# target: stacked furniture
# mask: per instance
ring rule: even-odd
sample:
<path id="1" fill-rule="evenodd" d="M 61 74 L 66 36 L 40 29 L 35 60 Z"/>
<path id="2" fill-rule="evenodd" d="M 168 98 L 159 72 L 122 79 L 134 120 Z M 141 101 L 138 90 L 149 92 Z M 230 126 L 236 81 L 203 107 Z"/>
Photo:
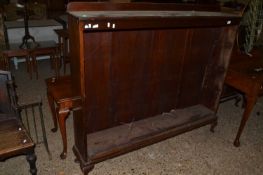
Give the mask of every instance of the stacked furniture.
<path id="1" fill-rule="evenodd" d="M 75 143 L 73 149 L 82 170 L 86 174 L 99 162 L 143 147 L 211 123 L 213 129 L 217 122 L 216 113 L 237 29 L 241 16 L 235 13 L 213 12 L 203 9 L 199 6 L 193 6 L 170 4 L 132 3 L 69 3 L 68 8 L 69 17 L 68 24 L 71 59 L 71 80 L 72 96 L 81 98 L 80 108 L 74 111 L 74 129 Z"/>

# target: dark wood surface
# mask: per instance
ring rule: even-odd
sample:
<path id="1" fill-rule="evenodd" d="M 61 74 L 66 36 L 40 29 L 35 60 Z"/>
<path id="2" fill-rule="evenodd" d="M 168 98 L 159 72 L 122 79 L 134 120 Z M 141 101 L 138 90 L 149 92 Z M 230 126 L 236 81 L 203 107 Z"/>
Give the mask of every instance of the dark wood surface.
<path id="1" fill-rule="evenodd" d="M 229 67 L 225 81 L 226 84 L 236 89 L 245 94 L 246 103 L 245 104 L 245 108 L 239 128 L 234 143 L 235 146 L 240 146 L 240 138 L 243 130 L 257 101 L 258 97 L 263 96 L 263 57 L 262 51 L 258 50 L 252 50 L 252 56 L 247 55 L 243 53 L 234 52 L 232 55 L 231 63 Z"/>
<path id="2" fill-rule="evenodd" d="M 11 119 L 9 120 L 5 120 L 4 122 L 0 122 L 0 136 L 1 140 L 0 149 L 0 156 L 2 160 L 18 154 L 25 154 L 31 149 L 33 149 L 34 145 L 34 143 L 21 123 L 16 119 Z"/>
<path id="3" fill-rule="evenodd" d="M 149 145 L 150 142 L 154 143 L 158 140 L 162 140 L 171 136 L 174 136 L 192 129 L 198 126 L 204 125 L 204 123 L 210 123 L 216 121 L 216 116 L 214 112 L 201 105 L 196 105 L 184 109 L 176 110 L 172 110 L 169 112 L 159 115 L 130 123 L 127 123 L 116 127 L 104 130 L 87 135 L 88 148 L 88 153 L 91 160 L 95 163 L 102 161 L 111 157 L 127 152 L 127 150 L 131 150 L 145 146 Z M 190 125 L 186 127 L 185 125 Z"/>
<path id="4" fill-rule="evenodd" d="M 87 174 L 97 162 L 162 140 L 210 123 L 214 127 L 216 123 L 215 113 L 217 109 L 222 88 L 237 29 L 240 19 L 239 15 L 214 12 L 201 12 L 173 11 L 179 9 L 177 5 L 141 4 L 99 4 L 77 3 L 68 5 L 69 15 L 69 35 L 70 43 L 72 76 L 72 88 L 73 94 L 80 95 L 82 99 L 82 110 L 74 112 L 75 145 L 73 149 L 84 173 Z M 138 137 L 138 141 L 126 140 L 124 146 L 118 141 L 115 146 L 105 144 L 105 148 L 100 148 L 91 143 L 94 137 L 88 137 L 100 133 L 109 139 L 114 135 L 121 136 L 128 124 L 142 126 L 142 130 Z M 189 112 L 198 105 L 203 111 L 212 111 L 208 116 L 203 112 L 199 116 L 204 119 L 196 123 L 200 118 L 193 114 L 186 115 L 178 114 L 178 121 L 184 121 L 179 128 L 180 122 L 171 122 L 172 127 L 167 127 L 158 116 L 164 113 L 169 113 L 173 108 L 177 112 L 181 110 Z M 160 131 L 156 133 L 154 129 L 147 131 L 148 125 L 143 123 L 154 123 L 151 119 L 159 121 Z M 108 10 L 104 13 L 96 14 L 97 10 Z M 87 7 L 86 12 L 79 12 Z"/>

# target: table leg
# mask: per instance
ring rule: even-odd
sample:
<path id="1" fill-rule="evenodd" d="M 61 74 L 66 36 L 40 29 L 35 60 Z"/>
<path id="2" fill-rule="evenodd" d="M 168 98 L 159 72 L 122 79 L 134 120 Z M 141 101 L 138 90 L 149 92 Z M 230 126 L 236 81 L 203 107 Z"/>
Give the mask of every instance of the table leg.
<path id="1" fill-rule="evenodd" d="M 27 160 L 30 166 L 30 172 L 32 175 L 36 175 L 37 174 L 36 163 L 36 156 L 34 152 L 35 151 L 31 151 L 26 157 Z"/>
<path id="2" fill-rule="evenodd" d="M 59 68 L 60 70 L 60 60 L 61 62 L 60 58 L 59 51 L 55 51 L 57 52 L 54 54 L 55 70 L 56 77 L 59 77 L 60 72 Z"/>
<path id="3" fill-rule="evenodd" d="M 60 110 L 58 107 L 57 109 L 57 115 L 58 113 L 57 117 L 58 115 L 59 126 L 62 138 L 63 144 L 63 150 L 60 156 L 62 158 L 60 159 L 65 159 L 67 155 L 67 137 L 66 132 L 65 121 L 67 117 L 69 114 L 70 110 Z"/>
<path id="4" fill-rule="evenodd" d="M 234 146 L 238 147 L 240 146 L 240 142 L 239 140 L 246 123 L 255 104 L 257 100 L 257 96 L 256 95 L 254 96 L 246 96 L 246 103 L 244 112 L 242 118 L 239 128 L 239 129 L 234 142 Z"/>
<path id="5" fill-rule="evenodd" d="M 47 90 L 47 96 L 49 105 L 51 110 L 53 122 L 54 124 L 54 128 L 51 129 L 52 132 L 56 132 L 58 128 L 57 121 L 56 113 L 55 108 L 54 100 L 52 95 L 50 93 L 48 88 Z"/>
<path id="6" fill-rule="evenodd" d="M 28 72 L 30 76 L 30 79 L 32 79 L 32 67 L 31 60 L 29 59 L 31 59 L 29 55 L 27 56 L 26 57 L 27 73 Z"/>

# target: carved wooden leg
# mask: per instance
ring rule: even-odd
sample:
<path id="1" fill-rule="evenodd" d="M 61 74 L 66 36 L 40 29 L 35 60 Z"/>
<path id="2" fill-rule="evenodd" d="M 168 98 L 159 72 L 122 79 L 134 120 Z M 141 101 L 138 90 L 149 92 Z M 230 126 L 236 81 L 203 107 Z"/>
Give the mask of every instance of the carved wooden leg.
<path id="1" fill-rule="evenodd" d="M 63 150 L 60 156 L 62 158 L 60 159 L 65 159 L 67 155 L 67 139 L 66 132 L 65 121 L 67 117 L 68 116 L 70 111 L 68 110 L 59 110 L 59 108 L 57 108 L 57 110 L 59 125 L 62 138 L 63 144 Z"/>
<path id="2" fill-rule="evenodd" d="M 54 101 L 52 96 L 49 91 L 49 89 L 46 91 L 48 91 L 47 94 L 49 106 L 51 110 L 53 122 L 54 124 L 54 128 L 51 129 L 52 132 L 56 132 L 58 128 L 57 119 L 56 114 Z"/>
<path id="3" fill-rule="evenodd" d="M 26 158 L 30 166 L 30 172 L 32 175 L 36 175 L 37 174 L 36 163 L 36 157 L 34 151 L 30 152 L 26 157 Z"/>
<path id="4" fill-rule="evenodd" d="M 242 118 L 239 128 L 239 129 L 234 142 L 234 146 L 238 147 L 240 146 L 240 142 L 239 140 L 246 123 L 255 104 L 257 100 L 257 96 L 249 96 L 247 97 L 246 98 L 246 104 L 244 112 Z"/>

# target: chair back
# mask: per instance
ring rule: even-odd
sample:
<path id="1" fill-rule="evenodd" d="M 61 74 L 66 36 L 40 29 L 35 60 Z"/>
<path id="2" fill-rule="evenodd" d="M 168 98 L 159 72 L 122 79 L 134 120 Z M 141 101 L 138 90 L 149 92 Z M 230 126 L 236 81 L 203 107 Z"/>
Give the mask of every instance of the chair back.
<path id="1" fill-rule="evenodd" d="M 14 114 L 16 113 L 16 109 L 15 111 L 17 105 L 16 98 L 16 94 L 14 84 L 12 80 L 11 73 L 8 71 L 6 71 L 0 70 L 0 113 L 10 114 Z"/>

